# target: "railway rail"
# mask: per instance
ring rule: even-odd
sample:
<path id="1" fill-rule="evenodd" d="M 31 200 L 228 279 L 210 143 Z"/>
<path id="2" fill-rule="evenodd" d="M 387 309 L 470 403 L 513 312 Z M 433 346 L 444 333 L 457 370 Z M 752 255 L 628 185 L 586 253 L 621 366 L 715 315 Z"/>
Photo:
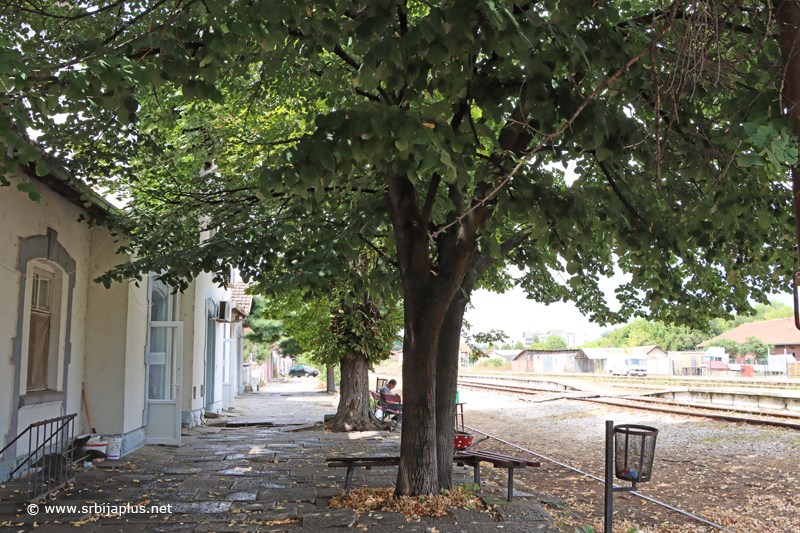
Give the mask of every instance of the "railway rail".
<path id="1" fill-rule="evenodd" d="M 647 399 L 624 397 L 603 398 L 595 397 L 571 397 L 565 394 L 564 398 L 568 400 L 590 402 L 626 408 L 653 411 L 739 423 L 780 427 L 796 430 L 800 430 L 800 415 L 789 413 L 777 413 L 752 409 L 736 408 L 732 407 L 728 409 L 715 406 L 708 406 L 686 402 L 673 402 L 665 403 L 669 407 L 662 407 L 650 404 Z M 551 389 L 506 386 L 494 384 L 485 384 L 459 380 L 459 386 L 487 389 L 518 394 L 537 394 L 541 392 L 558 392 Z M 751 415 L 795 420 L 791 422 L 783 420 L 773 420 L 766 418 L 753 418 L 719 413 L 719 411 L 747 413 Z M 677 410 L 678 406 L 687 407 Z"/>
<path id="2" fill-rule="evenodd" d="M 623 384 L 627 387 L 663 389 L 665 387 L 722 387 L 770 389 L 783 390 L 800 390 L 800 381 L 796 380 L 790 381 L 780 381 L 761 379 L 743 379 L 706 378 L 688 379 L 680 377 L 658 376 L 616 376 L 605 374 L 534 374 L 527 373 L 506 375 L 494 374 L 473 374 L 465 373 L 463 377 L 507 377 L 524 378 L 528 377 L 561 379 L 566 378 L 600 383 Z"/>
<path id="3" fill-rule="evenodd" d="M 686 416 L 704 418 L 736 423 L 781 427 L 800 431 L 800 413 L 774 412 L 748 408 L 728 406 L 712 406 L 690 402 L 680 402 L 672 400 L 635 397 L 626 396 L 624 392 L 618 396 L 604 397 L 579 397 L 580 391 L 572 391 L 573 396 L 567 391 L 544 387 L 527 386 L 523 387 L 490 383 L 480 383 L 470 380 L 481 376 L 467 376 L 458 379 L 459 387 L 485 389 L 525 395 L 534 395 L 540 393 L 564 393 L 564 399 L 575 401 L 591 402 L 625 408 L 661 412 Z M 751 417 L 738 416 L 728 413 L 735 413 L 751 415 Z M 626 387 L 628 383 L 619 383 Z M 754 416 L 766 418 L 751 418 Z M 495 378 L 499 376 L 490 376 Z"/>
<path id="4" fill-rule="evenodd" d="M 552 463 L 600 482 L 605 483 L 604 479 L 583 471 L 571 466 L 517 445 L 490 434 L 484 432 L 468 426 L 464 427 L 473 432 L 478 433 L 506 445 Z M 678 513 L 709 526 L 716 528 L 721 531 L 732 532 L 731 530 L 686 511 L 649 497 L 635 491 L 630 491 L 628 494 Z"/>

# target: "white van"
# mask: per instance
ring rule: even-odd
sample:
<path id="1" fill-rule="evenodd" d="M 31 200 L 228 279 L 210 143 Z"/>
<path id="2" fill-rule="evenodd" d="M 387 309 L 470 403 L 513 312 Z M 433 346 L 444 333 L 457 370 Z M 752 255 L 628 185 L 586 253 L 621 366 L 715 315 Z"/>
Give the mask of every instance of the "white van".
<path id="1" fill-rule="evenodd" d="M 647 376 L 647 367 L 645 361 L 640 359 L 626 359 L 623 361 L 615 361 L 609 363 L 608 371 L 613 375 L 632 375 Z"/>

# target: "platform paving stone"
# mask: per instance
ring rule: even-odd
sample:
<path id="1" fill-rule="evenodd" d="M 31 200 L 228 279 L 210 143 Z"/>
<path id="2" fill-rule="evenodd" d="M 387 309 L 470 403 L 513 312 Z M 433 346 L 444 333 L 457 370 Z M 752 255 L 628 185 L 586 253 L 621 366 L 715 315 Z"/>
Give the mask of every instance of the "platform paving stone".
<path id="1" fill-rule="evenodd" d="M 552 518 L 538 502 L 519 500 L 506 505 L 499 505 L 495 508 L 505 521 L 509 522 L 550 521 Z"/>
<path id="2" fill-rule="evenodd" d="M 171 505 L 172 511 L 174 513 L 188 514 L 189 513 L 216 513 L 227 512 L 232 502 L 201 501 L 197 502 L 162 502 Z"/>
<path id="3" fill-rule="evenodd" d="M 312 487 L 310 488 L 273 489 L 262 490 L 258 492 L 257 500 L 262 501 L 284 501 L 288 502 L 305 501 L 312 501 L 316 499 L 316 489 Z"/>
<path id="4" fill-rule="evenodd" d="M 255 532 L 259 531 L 259 526 L 254 524 L 199 524 L 194 530 L 195 533 L 238 533 Z"/>
<path id="5" fill-rule="evenodd" d="M 215 498 L 234 501 L 255 501 L 257 496 L 257 492 L 243 492 L 225 491 L 221 493 L 212 494 Z M 210 493 L 209 497 L 213 496 Z"/>
<path id="6" fill-rule="evenodd" d="M 231 506 L 228 512 L 234 512 L 239 510 L 248 512 L 257 511 L 274 510 L 276 507 L 276 502 L 262 502 L 254 501 L 250 502 L 234 501 Z"/>
<path id="7" fill-rule="evenodd" d="M 451 509 L 450 512 L 454 517 L 459 525 L 475 523 L 495 522 L 489 514 L 477 510 L 463 509 Z"/>
<path id="8" fill-rule="evenodd" d="M 275 509 L 262 511 L 248 511 L 246 515 L 246 520 L 271 521 L 298 518 L 300 507 L 296 504 L 284 504 L 275 507 Z"/>
<path id="9" fill-rule="evenodd" d="M 137 497 L 132 498 L 122 497 L 121 496 L 120 501 L 136 501 L 145 498 L 154 503 L 158 503 L 171 500 L 177 501 L 188 502 L 195 501 L 203 493 L 199 491 L 185 491 L 171 490 L 169 491 L 138 491 Z M 130 489 L 126 489 L 119 494 L 121 494 Z"/>
<path id="10" fill-rule="evenodd" d="M 147 526 L 146 524 L 128 524 L 116 525 L 109 524 L 105 525 L 101 525 L 93 533 L 142 533 Z"/>
<path id="11" fill-rule="evenodd" d="M 231 490 L 238 491 L 254 491 L 270 489 L 277 490 L 288 489 L 292 487 L 292 482 L 291 478 L 286 478 L 282 479 L 271 479 L 267 481 L 256 479 L 243 479 L 235 481 L 231 486 Z"/>
<path id="12" fill-rule="evenodd" d="M 361 515 L 358 519 L 359 526 L 364 525 L 403 525 L 408 523 L 408 519 L 402 513 L 386 512 L 380 512 L 377 511 L 373 512 L 369 512 Z"/>
<path id="13" fill-rule="evenodd" d="M 436 530 L 441 533 L 559 533 L 557 529 L 548 522 L 530 522 L 514 523 L 504 522 L 502 523 L 495 522 L 491 523 L 456 524 L 436 526 Z"/>
<path id="14" fill-rule="evenodd" d="M 332 434 L 313 424 L 335 408 L 335 397 L 311 389 L 313 381 L 289 383 L 271 383 L 261 391 L 237 397 L 237 409 L 223 418 L 239 422 L 266 421 L 308 426 L 308 430 L 291 432 L 259 426 L 201 428 L 183 429 L 182 447 L 147 446 L 117 461 L 105 461 L 88 469 L 77 468 L 75 486 L 58 494 L 52 504 L 115 503 L 172 505 L 172 514 L 130 514 L 119 517 L 100 517 L 77 527 L 69 523 L 90 517 L 77 514 L 28 516 L 23 505 L 8 498 L 23 498 L 10 487 L 0 488 L 0 523 L 11 518 L 13 527 L 0 527 L 0 533 L 168 533 L 253 532 L 286 531 L 336 533 L 393 533 L 404 532 L 477 533 L 556 532 L 541 504 L 548 503 L 568 512 L 568 503 L 536 492 L 528 499 L 517 498 L 511 505 L 499 496 L 482 495 L 490 504 L 497 504 L 502 521 L 495 522 L 490 515 L 473 510 L 455 509 L 444 517 L 423 517 L 421 521 L 409 523 L 404 514 L 384 512 L 363 512 L 358 519 L 352 509 L 330 509 L 329 500 L 342 492 L 346 469 L 328 467 L 324 459 L 337 456 L 386 456 L 399 454 L 400 433 L 380 432 Z M 356 469 L 352 481 L 353 487 L 394 487 L 397 467 L 377 467 L 370 470 Z M 454 469 L 454 485 L 472 481 L 472 469 Z M 272 521 L 288 519 L 297 523 L 269 525 Z M 291 387 L 304 390 L 292 394 Z"/>
<path id="15" fill-rule="evenodd" d="M 302 515 L 302 524 L 304 529 L 308 529 L 312 531 L 319 529 L 340 526 L 346 527 L 354 525 L 356 519 L 355 512 L 351 509 L 328 509 L 330 510 L 306 514 Z"/>
<path id="16" fill-rule="evenodd" d="M 198 524 L 193 523 L 182 523 L 180 524 L 165 524 L 153 525 L 146 528 L 143 533 L 181 533 L 194 531 Z"/>
<path id="17" fill-rule="evenodd" d="M 88 523 L 77 526 L 58 524 L 45 524 L 36 528 L 36 533 L 64 533 L 68 531 L 76 533 L 95 533 L 101 526 L 95 523 Z M 141 529 L 144 529 L 144 524 Z"/>

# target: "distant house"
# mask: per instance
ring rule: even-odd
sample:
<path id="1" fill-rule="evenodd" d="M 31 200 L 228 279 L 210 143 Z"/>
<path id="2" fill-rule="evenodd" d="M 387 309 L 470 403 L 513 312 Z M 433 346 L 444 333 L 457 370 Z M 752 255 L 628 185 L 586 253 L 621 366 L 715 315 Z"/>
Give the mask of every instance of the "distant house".
<path id="1" fill-rule="evenodd" d="M 498 358 L 502 359 L 504 363 L 512 362 L 519 354 L 525 350 L 518 349 L 513 349 L 509 350 L 493 350 L 493 354 L 490 354 L 490 358 Z"/>
<path id="2" fill-rule="evenodd" d="M 403 363 L 403 350 L 402 348 L 399 350 L 394 350 L 390 352 L 390 360 L 397 361 L 401 366 Z"/>
<path id="3" fill-rule="evenodd" d="M 713 341 L 727 339 L 733 340 L 739 343 L 745 343 L 749 337 L 755 337 L 766 344 L 774 345 L 774 354 L 789 354 L 797 357 L 800 353 L 800 330 L 796 329 L 793 318 L 785 318 L 758 322 L 747 323 L 715 337 L 698 345 L 704 347 Z"/>
<path id="4" fill-rule="evenodd" d="M 656 345 L 628 348 L 581 348 L 575 358 L 576 371 L 588 373 L 607 373 L 613 364 L 627 360 L 636 365 L 646 366 L 649 375 L 667 375 L 671 373 L 668 354 L 663 349 Z"/>
<path id="5" fill-rule="evenodd" d="M 671 370 L 674 375 L 708 375 L 714 373 L 726 373 L 732 370 L 738 370 L 738 365 L 731 365 L 728 355 L 722 347 L 712 347 L 704 352 L 698 351 L 672 351 L 668 352 Z"/>
<path id="6" fill-rule="evenodd" d="M 519 372 L 554 373 L 576 372 L 576 368 L 575 363 L 576 357 L 581 350 L 522 350 L 512 361 L 512 371 Z"/>
<path id="7" fill-rule="evenodd" d="M 459 346 L 458 360 L 459 362 L 458 366 L 462 368 L 466 367 L 471 366 L 470 349 L 467 343 L 460 343 Z"/>

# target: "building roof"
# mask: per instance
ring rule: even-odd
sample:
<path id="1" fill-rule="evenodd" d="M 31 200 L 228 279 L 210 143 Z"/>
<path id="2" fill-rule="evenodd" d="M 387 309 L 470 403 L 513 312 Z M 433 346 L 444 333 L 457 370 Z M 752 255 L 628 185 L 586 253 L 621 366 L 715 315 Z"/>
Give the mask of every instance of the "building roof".
<path id="1" fill-rule="evenodd" d="M 648 358 L 652 359 L 657 357 L 657 354 L 651 353 L 655 351 L 655 348 L 661 348 L 656 345 L 649 346 L 642 346 L 630 348 L 583 348 L 579 351 L 583 352 L 588 359 L 595 360 L 607 359 L 609 356 L 628 355 L 632 355 L 641 358 Z M 663 350 L 660 351 L 666 354 Z"/>
<path id="2" fill-rule="evenodd" d="M 510 356 L 515 356 L 519 354 L 523 351 L 525 350 L 521 349 L 515 349 L 507 350 L 497 349 L 493 351 L 494 354 L 505 357 Z"/>
<path id="3" fill-rule="evenodd" d="M 645 353 L 650 354 L 652 351 L 657 349 L 666 352 L 666 350 L 664 350 L 658 345 L 649 345 L 645 346 L 640 346 L 639 348 L 645 352 Z"/>
<path id="4" fill-rule="evenodd" d="M 242 282 L 236 282 L 232 288 L 231 299 L 234 303 L 236 307 L 244 316 L 248 316 L 252 313 L 254 306 L 254 300 L 253 296 L 245 292 L 249 285 L 249 284 Z"/>
<path id="5" fill-rule="evenodd" d="M 22 140 L 42 151 L 42 157 L 37 165 L 36 161 L 20 165 L 18 172 L 24 172 L 28 177 L 45 184 L 51 189 L 65 198 L 72 203 L 80 207 L 92 215 L 104 218 L 110 215 L 120 215 L 120 210 L 82 181 L 67 171 L 58 159 L 45 151 L 34 141 L 21 134 Z M 3 151 L 10 151 L 15 147 L 4 144 L 0 146 Z M 42 169 L 46 169 L 45 173 L 41 176 Z"/>
<path id="6" fill-rule="evenodd" d="M 785 318 L 764 321 L 747 323 L 715 337 L 700 344 L 700 346 L 704 346 L 715 340 L 728 339 L 741 343 L 747 342 L 747 338 L 753 336 L 767 344 L 778 345 L 791 345 L 800 344 L 800 330 L 796 329 L 793 318 Z"/>
<path id="7" fill-rule="evenodd" d="M 553 355 L 566 354 L 574 356 L 578 354 L 582 349 L 572 349 L 550 350 L 541 350 L 525 349 L 513 359 L 517 361 L 526 360 L 529 355 Z"/>

